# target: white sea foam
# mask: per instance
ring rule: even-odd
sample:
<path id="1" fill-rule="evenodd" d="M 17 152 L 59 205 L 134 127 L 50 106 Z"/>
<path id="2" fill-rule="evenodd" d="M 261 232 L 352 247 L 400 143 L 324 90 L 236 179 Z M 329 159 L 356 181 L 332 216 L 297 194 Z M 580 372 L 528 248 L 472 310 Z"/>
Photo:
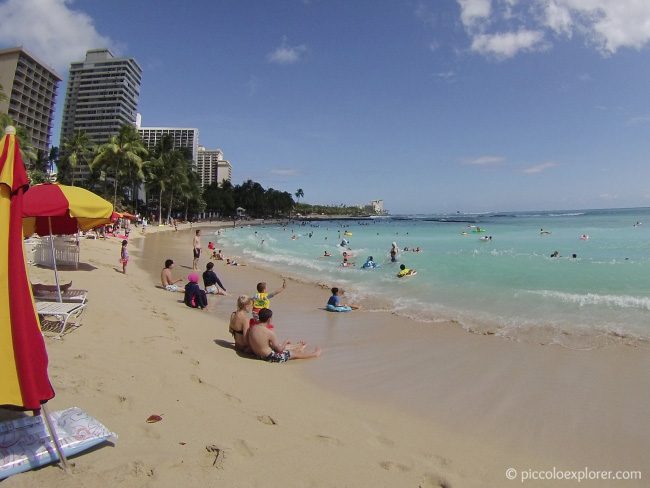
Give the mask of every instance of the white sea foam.
<path id="1" fill-rule="evenodd" d="M 582 307 L 592 305 L 602 305 L 610 307 L 645 310 L 650 312 L 650 297 L 638 297 L 626 295 L 603 295 L 591 293 L 583 294 L 569 293 L 550 290 L 541 290 L 537 291 L 527 290 L 527 293 L 538 295 L 548 298 L 557 299 L 565 303 L 572 303 L 577 304 Z"/>

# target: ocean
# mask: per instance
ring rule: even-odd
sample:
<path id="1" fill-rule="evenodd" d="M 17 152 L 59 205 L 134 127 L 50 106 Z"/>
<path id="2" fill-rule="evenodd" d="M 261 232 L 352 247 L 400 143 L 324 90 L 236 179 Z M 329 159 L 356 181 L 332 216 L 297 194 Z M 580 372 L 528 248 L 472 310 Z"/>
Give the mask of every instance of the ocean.
<path id="1" fill-rule="evenodd" d="M 638 345 L 650 344 L 650 208 L 436 215 L 404 215 L 353 221 L 292 222 L 287 225 L 248 226 L 220 230 L 218 235 L 204 235 L 204 241 L 212 241 L 228 255 L 236 255 L 239 261 L 269 267 L 302 280 L 345 288 L 347 300 L 358 303 L 367 311 L 386 311 L 427 324 L 452 321 L 470 332 L 496 335 L 515 340 L 553 343 L 576 349 L 589 349 L 622 342 Z M 418 271 L 416 276 L 401 279 L 396 277 L 400 263 Z M 401 249 L 397 263 L 390 263 L 389 251 L 393 241 Z M 381 266 L 375 269 L 361 269 L 362 265 L 369 255 Z M 341 267 L 343 251 L 353 254 L 349 260 L 356 266 Z M 326 250 L 332 256 L 322 257 Z M 559 257 L 550 257 L 557 250 Z"/>

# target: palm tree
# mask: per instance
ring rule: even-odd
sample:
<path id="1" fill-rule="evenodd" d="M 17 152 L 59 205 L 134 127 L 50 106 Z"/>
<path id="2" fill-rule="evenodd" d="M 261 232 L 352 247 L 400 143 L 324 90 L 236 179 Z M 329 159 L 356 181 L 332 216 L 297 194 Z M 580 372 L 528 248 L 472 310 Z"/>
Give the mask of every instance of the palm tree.
<path id="1" fill-rule="evenodd" d="M 300 198 L 304 197 L 304 193 L 302 189 L 300 187 L 295 193 L 295 195 L 299 201 Z"/>
<path id="2" fill-rule="evenodd" d="M 99 147 L 97 154 L 91 165 L 92 168 L 104 168 L 112 170 L 114 181 L 114 193 L 113 204 L 115 208 L 117 197 L 118 180 L 121 174 L 120 172 L 125 170 L 125 165 L 128 165 L 128 170 L 131 171 L 136 168 L 139 176 L 143 176 L 141 172 L 143 163 L 142 157 L 146 156 L 148 152 L 144 145 L 137 130 L 134 126 L 126 124 L 122 127 L 117 136 L 112 136 L 108 142 Z"/>
<path id="3" fill-rule="evenodd" d="M 37 161 L 38 157 L 37 152 L 33 146 L 31 141 L 31 137 L 24 127 L 15 124 L 11 116 L 4 113 L 0 113 L 0 137 L 4 132 L 5 128 L 8 126 L 13 126 L 16 130 L 16 136 L 19 142 L 21 154 L 24 164 L 30 169 L 33 162 Z"/>
<path id="4" fill-rule="evenodd" d="M 167 221 L 171 221 L 171 216 L 173 204 L 174 190 L 178 189 L 180 193 L 181 186 L 187 184 L 187 170 L 188 162 L 184 155 L 181 151 L 174 150 L 164 156 L 166 173 L 165 177 L 166 181 L 166 185 L 170 193 L 170 197 L 167 217 Z"/>
<path id="5" fill-rule="evenodd" d="M 77 167 L 79 162 L 88 162 L 94 151 L 95 147 L 88 135 L 85 131 L 76 131 L 72 136 L 66 139 L 63 143 L 63 147 L 64 157 L 70 165 L 71 169 L 71 187 L 75 184 L 74 180 L 75 170 Z"/>

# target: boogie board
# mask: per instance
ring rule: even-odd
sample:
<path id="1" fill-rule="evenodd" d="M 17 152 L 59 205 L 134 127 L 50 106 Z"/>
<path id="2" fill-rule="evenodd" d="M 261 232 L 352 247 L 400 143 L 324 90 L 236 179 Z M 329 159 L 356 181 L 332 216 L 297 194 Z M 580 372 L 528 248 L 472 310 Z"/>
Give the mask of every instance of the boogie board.
<path id="1" fill-rule="evenodd" d="M 58 461 L 58 456 L 50 439 L 42 416 L 27 416 L 0 423 L 0 480 L 16 474 Z M 65 410 L 52 412 L 50 417 L 65 456 L 73 456 L 109 440 L 115 441 L 118 435 L 110 431 L 101 423 L 76 406 Z"/>

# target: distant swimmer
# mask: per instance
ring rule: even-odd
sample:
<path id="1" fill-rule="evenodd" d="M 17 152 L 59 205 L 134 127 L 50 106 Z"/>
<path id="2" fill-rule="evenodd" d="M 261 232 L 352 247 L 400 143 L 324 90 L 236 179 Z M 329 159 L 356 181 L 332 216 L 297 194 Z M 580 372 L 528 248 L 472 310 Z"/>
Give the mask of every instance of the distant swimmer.
<path id="1" fill-rule="evenodd" d="M 632 226 L 634 227 L 638 227 L 642 225 L 642 222 L 638 221 Z"/>
<path id="2" fill-rule="evenodd" d="M 556 258 L 560 257 L 560 255 L 559 251 L 555 250 L 550 256 L 552 258 Z"/>
<path id="3" fill-rule="evenodd" d="M 341 240 L 340 247 L 347 247 L 349 243 L 350 242 L 346 239 L 344 238 Z"/>
<path id="4" fill-rule="evenodd" d="M 329 251 L 324 251 L 324 253 L 323 257 L 331 257 L 331 253 L 327 252 Z"/>
<path id="5" fill-rule="evenodd" d="M 403 264 L 400 265 L 400 270 L 397 274 L 397 278 L 401 278 L 409 276 L 413 276 L 417 274 L 417 271 L 413 269 L 408 268 Z"/>
<path id="6" fill-rule="evenodd" d="M 583 234 L 578 238 L 581 240 L 588 240 L 590 238 L 589 235 L 585 234 Z"/>
<path id="7" fill-rule="evenodd" d="M 552 233 L 549 231 L 547 231 L 542 228 L 540 230 L 540 235 L 548 235 Z"/>
<path id="8" fill-rule="evenodd" d="M 371 269 L 379 267 L 380 266 L 376 263 L 374 261 L 372 256 L 369 256 L 362 266 L 363 269 Z"/>
<path id="9" fill-rule="evenodd" d="M 390 254 L 391 263 L 392 262 L 397 262 L 397 257 L 399 250 L 398 246 L 397 246 L 396 242 L 392 242 L 391 248 L 389 252 Z"/>

